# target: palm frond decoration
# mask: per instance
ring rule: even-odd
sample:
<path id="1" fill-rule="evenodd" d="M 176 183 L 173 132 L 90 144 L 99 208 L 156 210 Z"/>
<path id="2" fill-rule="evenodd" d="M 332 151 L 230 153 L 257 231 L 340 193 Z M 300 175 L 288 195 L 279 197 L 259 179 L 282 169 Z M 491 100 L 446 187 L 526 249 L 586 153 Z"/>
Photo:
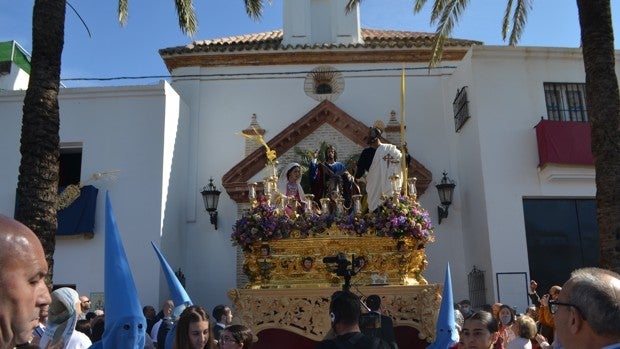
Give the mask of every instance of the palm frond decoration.
<path id="1" fill-rule="evenodd" d="M 112 180 L 116 179 L 119 172 L 119 170 L 109 170 L 111 171 L 96 172 L 91 175 L 86 181 L 75 184 L 68 185 L 58 196 L 57 201 L 57 210 L 61 210 L 69 206 L 79 197 L 81 192 L 81 188 L 88 184 L 90 182 L 100 180 Z"/>

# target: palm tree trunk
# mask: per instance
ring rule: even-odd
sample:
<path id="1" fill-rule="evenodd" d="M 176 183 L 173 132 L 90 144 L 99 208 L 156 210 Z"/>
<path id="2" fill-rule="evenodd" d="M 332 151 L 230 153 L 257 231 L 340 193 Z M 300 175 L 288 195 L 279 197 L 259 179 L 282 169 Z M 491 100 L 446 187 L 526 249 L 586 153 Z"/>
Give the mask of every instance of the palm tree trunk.
<path id="1" fill-rule="evenodd" d="M 610 0 L 577 0 L 581 30 L 581 34 L 583 57 L 586 76 L 586 87 L 588 114 L 592 124 L 592 150 L 595 159 L 597 218 L 600 240 L 601 267 L 620 272 L 620 94 L 615 69 L 615 60 L 613 30 L 611 18 Z"/>
<path id="2" fill-rule="evenodd" d="M 17 200 L 16 219 L 28 226 L 41 240 L 49 266 L 49 280 L 53 275 L 53 256 L 55 248 L 55 237 L 57 229 L 57 212 L 56 205 L 59 171 L 59 114 L 58 95 L 60 83 L 61 59 L 64 42 L 64 31 L 66 0 L 36 0 L 33 9 L 33 20 L 31 73 L 24 101 L 20 152 L 22 156 L 20 165 L 17 192 Z"/>

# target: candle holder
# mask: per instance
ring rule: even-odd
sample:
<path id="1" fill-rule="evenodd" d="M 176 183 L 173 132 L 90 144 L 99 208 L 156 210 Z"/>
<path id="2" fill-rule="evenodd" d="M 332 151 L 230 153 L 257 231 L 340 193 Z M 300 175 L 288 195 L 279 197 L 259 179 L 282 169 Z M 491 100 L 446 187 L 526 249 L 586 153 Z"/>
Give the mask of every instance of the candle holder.
<path id="1" fill-rule="evenodd" d="M 256 189 L 257 183 L 256 182 L 248 184 L 248 198 L 252 208 L 256 207 L 257 203 Z"/>
<path id="2" fill-rule="evenodd" d="M 271 176 L 269 179 L 271 184 L 272 192 L 272 194 L 277 193 L 283 194 L 281 193 L 280 193 L 278 188 L 277 185 L 277 176 Z M 284 192 L 283 196 L 285 194 Z"/>
<path id="3" fill-rule="evenodd" d="M 305 194 L 306 200 L 305 204 L 305 208 L 304 212 L 306 216 L 311 216 L 313 213 L 312 206 L 314 202 L 314 195 L 312 194 Z"/>
<path id="4" fill-rule="evenodd" d="M 362 196 L 361 194 L 354 194 L 356 195 L 352 195 L 353 207 L 353 213 L 356 215 L 361 215 L 362 210 L 362 206 L 361 202 Z"/>
<path id="5" fill-rule="evenodd" d="M 330 200 L 329 198 L 322 198 L 321 200 L 320 198 L 321 209 L 321 213 L 324 215 L 329 214 L 330 212 L 329 206 Z"/>
<path id="6" fill-rule="evenodd" d="M 416 186 L 417 178 L 415 177 L 410 177 L 412 178 L 408 178 L 407 183 L 408 194 L 411 199 L 411 200 L 416 201 L 417 199 L 417 191 Z"/>
<path id="7" fill-rule="evenodd" d="M 340 197 L 338 197 L 335 199 L 334 200 L 336 204 L 336 214 L 338 217 L 342 217 L 344 215 L 345 211 L 344 202 L 344 198 Z"/>
<path id="8" fill-rule="evenodd" d="M 263 181 L 263 188 L 264 194 L 265 196 L 270 195 L 271 195 L 272 191 L 272 184 L 269 177 L 265 177 Z"/>
<path id="9" fill-rule="evenodd" d="M 399 198 L 401 186 L 400 177 L 398 174 L 394 174 L 389 177 L 389 178 L 391 185 L 391 187 L 392 193 L 391 193 L 395 200 Z"/>
<path id="10" fill-rule="evenodd" d="M 266 177 L 269 178 L 277 178 L 277 164 L 278 164 L 277 160 L 273 160 L 275 161 L 268 161 L 266 165 Z"/>

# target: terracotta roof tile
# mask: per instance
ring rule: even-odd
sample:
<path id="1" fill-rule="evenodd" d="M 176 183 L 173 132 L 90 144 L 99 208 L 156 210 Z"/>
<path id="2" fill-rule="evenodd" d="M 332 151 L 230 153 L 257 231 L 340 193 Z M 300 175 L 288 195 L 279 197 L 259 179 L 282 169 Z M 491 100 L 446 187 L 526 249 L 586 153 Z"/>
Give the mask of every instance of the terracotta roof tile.
<path id="1" fill-rule="evenodd" d="M 434 33 L 371 29 L 361 28 L 364 44 L 324 44 L 282 45 L 283 32 L 280 30 L 207 40 L 199 40 L 185 46 L 180 46 L 161 49 L 159 55 L 172 55 L 190 53 L 256 51 L 261 50 L 266 51 L 310 49 L 382 48 L 416 48 L 431 47 Z M 466 47 L 476 44 L 480 45 L 482 42 L 470 40 L 448 38 L 445 42 L 445 47 Z"/>

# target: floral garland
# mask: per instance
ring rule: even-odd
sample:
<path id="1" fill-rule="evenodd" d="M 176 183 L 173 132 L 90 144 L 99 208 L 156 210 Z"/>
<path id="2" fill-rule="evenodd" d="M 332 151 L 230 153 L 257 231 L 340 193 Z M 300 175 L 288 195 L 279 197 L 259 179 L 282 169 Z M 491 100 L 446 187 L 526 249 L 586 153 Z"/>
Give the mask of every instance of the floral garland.
<path id="1" fill-rule="evenodd" d="M 261 198 L 256 206 L 234 223 L 231 239 L 234 245 L 238 245 L 247 251 L 255 243 L 289 238 L 292 230 L 298 231 L 301 237 L 319 236 L 335 224 L 342 230 L 352 235 L 362 236 L 371 234 L 377 236 L 391 237 L 398 240 L 408 237 L 416 239 L 423 243 L 434 241 L 433 229 L 429 213 L 416 202 L 411 202 L 407 197 L 400 197 L 397 201 L 389 200 L 382 204 L 375 212 L 362 215 L 351 214 L 339 217 L 330 214 L 305 216 L 301 215 L 293 219 L 281 213 L 275 205 L 269 204 L 265 198 Z"/>
<path id="2" fill-rule="evenodd" d="M 412 237 L 426 242 L 430 241 L 434 241 L 433 228 L 430 219 L 429 213 L 416 202 L 412 204 L 404 197 L 400 197 L 396 202 L 389 200 L 380 206 L 374 216 L 371 224 L 375 228 L 377 236 L 389 236 L 398 239 L 406 237 Z"/>
<path id="3" fill-rule="evenodd" d="M 234 243 L 247 249 L 251 245 L 257 242 L 283 239 L 288 238 L 293 226 L 293 221 L 285 215 L 279 213 L 275 205 L 270 205 L 263 198 L 259 203 L 250 213 L 245 215 L 237 221 L 233 227 L 233 232 L 231 237 Z"/>

